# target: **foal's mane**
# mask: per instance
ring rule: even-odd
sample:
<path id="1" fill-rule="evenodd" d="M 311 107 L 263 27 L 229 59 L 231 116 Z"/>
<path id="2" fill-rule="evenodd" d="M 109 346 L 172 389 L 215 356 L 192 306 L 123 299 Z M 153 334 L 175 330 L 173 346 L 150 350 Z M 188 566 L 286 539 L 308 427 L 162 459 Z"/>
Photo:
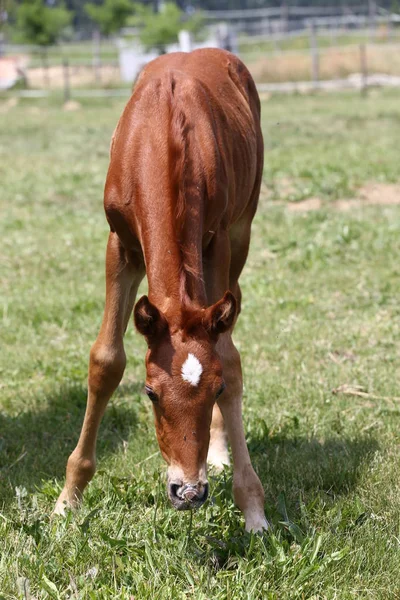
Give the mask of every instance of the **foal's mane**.
<path id="1" fill-rule="evenodd" d="M 185 80 L 182 74 L 170 71 L 170 111 L 168 149 L 169 178 L 174 220 L 178 245 L 181 257 L 180 274 L 180 298 L 183 306 L 189 307 L 197 300 L 199 285 L 204 291 L 204 284 L 202 276 L 201 243 L 201 237 L 203 210 L 202 202 L 204 191 L 203 178 L 200 171 L 201 165 L 195 162 L 194 134 L 195 124 L 191 111 L 190 101 L 194 100 L 187 93 L 187 86 L 199 85 L 191 80 Z"/>

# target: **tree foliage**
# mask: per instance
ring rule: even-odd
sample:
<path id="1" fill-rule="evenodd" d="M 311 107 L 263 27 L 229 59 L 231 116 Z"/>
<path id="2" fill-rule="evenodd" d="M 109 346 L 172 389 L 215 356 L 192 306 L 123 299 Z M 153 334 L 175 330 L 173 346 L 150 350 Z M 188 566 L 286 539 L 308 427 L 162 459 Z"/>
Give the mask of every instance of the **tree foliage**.
<path id="1" fill-rule="evenodd" d="M 85 6 L 86 13 L 97 26 L 102 34 L 107 36 L 118 31 L 125 26 L 127 19 L 133 12 L 133 3 L 129 0 L 106 0 L 103 4 L 99 5 L 88 3 Z"/>
<path id="2" fill-rule="evenodd" d="M 48 46 L 57 42 L 62 32 L 71 23 L 72 15 L 63 5 L 51 7 L 44 4 L 42 0 L 32 0 L 30 1 L 25 1 L 16 9 L 16 27 L 19 33 L 19 37 L 25 42 L 43 46 Z"/>
<path id="3" fill-rule="evenodd" d="M 131 24 L 138 26 L 140 40 L 146 49 L 157 47 L 163 49 L 167 45 L 178 41 L 178 34 L 180 30 L 184 29 L 195 33 L 202 27 L 202 18 L 200 14 L 189 16 L 182 11 L 176 4 L 168 1 L 156 15 L 150 7 L 139 4 L 135 4 L 135 16 L 131 20 Z"/>

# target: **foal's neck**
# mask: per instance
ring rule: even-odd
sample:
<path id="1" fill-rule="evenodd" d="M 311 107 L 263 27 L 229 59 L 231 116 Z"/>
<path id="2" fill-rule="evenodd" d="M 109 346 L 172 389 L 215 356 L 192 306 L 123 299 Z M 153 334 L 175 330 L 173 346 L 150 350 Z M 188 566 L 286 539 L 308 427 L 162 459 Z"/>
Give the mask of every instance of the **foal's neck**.
<path id="1" fill-rule="evenodd" d="M 207 302 L 203 274 L 201 238 L 200 234 L 202 228 L 200 223 L 196 231 L 180 235 L 182 239 L 178 240 L 173 225 L 169 226 L 165 221 L 155 226 L 149 243 L 144 242 L 144 252 L 148 281 L 149 299 L 172 320 L 179 317 L 183 310 L 196 309 L 206 306 Z"/>

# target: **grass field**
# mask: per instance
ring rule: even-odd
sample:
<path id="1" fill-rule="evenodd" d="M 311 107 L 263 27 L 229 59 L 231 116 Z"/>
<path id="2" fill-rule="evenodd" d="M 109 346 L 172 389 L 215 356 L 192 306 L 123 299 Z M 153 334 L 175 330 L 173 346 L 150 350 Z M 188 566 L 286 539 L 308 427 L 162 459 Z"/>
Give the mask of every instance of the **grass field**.
<path id="1" fill-rule="evenodd" d="M 49 100 L 1 108 L 0 149 L 1 212 L 0 296 L 0 599 L 184 599 L 208 600 L 377 599 L 400 598 L 400 427 L 399 383 L 400 205 L 357 206 L 351 211 L 340 211 L 336 200 L 356 196 L 358 188 L 374 181 L 384 187 L 399 182 L 400 93 L 378 91 L 364 99 L 354 95 L 273 97 L 262 105 L 266 151 L 265 186 L 254 225 L 251 253 L 242 279 L 243 309 L 235 334 L 242 355 L 245 383 L 244 409 L 246 434 L 251 454 L 266 491 L 266 513 L 274 528 L 264 537 L 244 534 L 242 517 L 232 502 L 230 470 L 212 481 L 211 500 L 194 516 L 174 512 L 166 500 L 164 468 L 156 443 L 149 400 L 143 394 L 145 343 L 129 328 L 126 339 L 128 365 L 121 387 L 111 402 L 100 431 L 98 473 L 87 490 L 82 510 L 64 520 L 49 517 L 63 480 L 66 459 L 76 442 L 85 406 L 87 357 L 100 323 L 104 293 L 103 260 L 108 228 L 102 210 L 102 188 L 107 170 L 109 141 L 123 103 L 106 100 L 84 104 L 79 112 L 65 112 Z M 294 211 L 289 208 L 308 197 L 318 197 L 322 203 L 317 211 Z M 344 384 L 349 394 L 332 392 Z"/>
<path id="2" fill-rule="evenodd" d="M 313 65 L 311 53 L 304 51 L 287 51 L 268 55 L 255 48 L 249 51 L 242 52 L 241 57 L 249 67 L 257 83 L 309 81 L 312 79 Z M 318 49 L 318 76 L 319 80 L 325 80 L 346 78 L 354 74 L 359 74 L 363 71 L 360 55 L 360 46 L 356 44 Z M 382 74 L 396 76 L 400 75 L 400 46 L 398 42 L 391 44 L 370 44 L 366 46 L 367 70 L 369 75 Z"/>
<path id="3" fill-rule="evenodd" d="M 66 58 L 72 66 L 79 65 L 89 65 L 94 61 L 95 51 L 93 41 L 86 41 L 63 43 L 49 47 L 47 51 L 47 62 L 49 66 L 62 65 Z M 118 61 L 118 49 L 114 40 L 102 39 L 100 45 L 97 51 L 101 60 L 106 63 Z M 41 48 L 37 46 L 26 46 L 17 47 L 18 52 L 11 51 L 12 54 L 20 53 L 30 56 L 30 68 L 42 67 L 43 57 L 43 53 Z"/>
<path id="4" fill-rule="evenodd" d="M 329 33 L 317 31 L 317 44 L 319 48 L 329 48 L 333 46 L 344 47 L 364 43 L 384 44 L 398 41 L 400 36 L 400 28 L 394 27 L 389 33 L 387 26 L 383 25 L 374 30 L 373 35 L 369 30 L 337 31 L 333 31 Z M 279 38 L 279 36 L 267 38 L 263 41 L 256 43 L 252 40 L 251 36 L 239 36 L 239 48 L 241 52 L 246 52 L 246 48 L 257 46 L 260 52 L 293 51 L 308 51 L 310 48 L 310 31 L 305 31 L 304 35 L 290 36 Z"/>

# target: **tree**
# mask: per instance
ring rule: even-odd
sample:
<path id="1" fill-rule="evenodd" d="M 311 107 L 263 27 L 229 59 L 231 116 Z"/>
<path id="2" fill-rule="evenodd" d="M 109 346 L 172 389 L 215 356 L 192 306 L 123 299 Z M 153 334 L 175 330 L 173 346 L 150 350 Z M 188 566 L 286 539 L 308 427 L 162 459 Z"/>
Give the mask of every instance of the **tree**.
<path id="1" fill-rule="evenodd" d="M 47 50 L 48 46 L 56 43 L 59 39 L 63 30 L 70 24 L 72 17 L 72 13 L 65 9 L 63 5 L 50 7 L 44 4 L 43 0 L 26 0 L 16 9 L 16 28 L 18 32 L 18 37 L 24 42 L 40 46 L 43 49 L 41 53 L 44 73 L 45 86 L 49 85 Z"/>
<path id="2" fill-rule="evenodd" d="M 390 9 L 391 12 L 395 14 L 399 14 L 400 12 L 400 4 L 399 0 L 391 0 Z"/>
<path id="3" fill-rule="evenodd" d="M 96 76 L 96 80 L 99 84 L 101 77 L 101 56 L 100 51 L 101 35 L 108 36 L 119 31 L 126 23 L 128 17 L 133 11 L 133 5 L 130 0 L 105 0 L 103 4 L 99 5 L 88 3 L 84 5 L 85 12 L 96 25 L 97 29 L 93 31 L 94 51 L 94 64 Z"/>
<path id="4" fill-rule="evenodd" d="M 165 46 L 178 41 L 178 32 L 183 29 L 193 32 L 197 32 L 202 26 L 202 18 L 199 14 L 188 17 L 174 3 L 166 3 L 160 12 L 154 14 L 151 8 L 143 5 L 135 4 L 135 17 L 131 20 L 132 24 L 136 25 L 140 28 L 139 35 L 141 41 L 147 50 L 156 47 L 165 52 Z"/>
<path id="5" fill-rule="evenodd" d="M 57 42 L 62 32 L 70 23 L 73 15 L 61 5 L 52 7 L 45 5 L 42 0 L 31 0 L 25 1 L 17 8 L 16 15 L 16 27 L 20 35 L 20 38 L 25 42 L 41 46 L 44 48 Z"/>
<path id="6" fill-rule="evenodd" d="M 133 5 L 130 0 L 107 0 L 101 5 L 97 5 L 89 3 L 85 5 L 86 12 L 91 19 L 97 26 L 102 35 L 109 36 L 110 34 L 118 32 L 126 23 L 127 18 L 133 13 Z"/>

